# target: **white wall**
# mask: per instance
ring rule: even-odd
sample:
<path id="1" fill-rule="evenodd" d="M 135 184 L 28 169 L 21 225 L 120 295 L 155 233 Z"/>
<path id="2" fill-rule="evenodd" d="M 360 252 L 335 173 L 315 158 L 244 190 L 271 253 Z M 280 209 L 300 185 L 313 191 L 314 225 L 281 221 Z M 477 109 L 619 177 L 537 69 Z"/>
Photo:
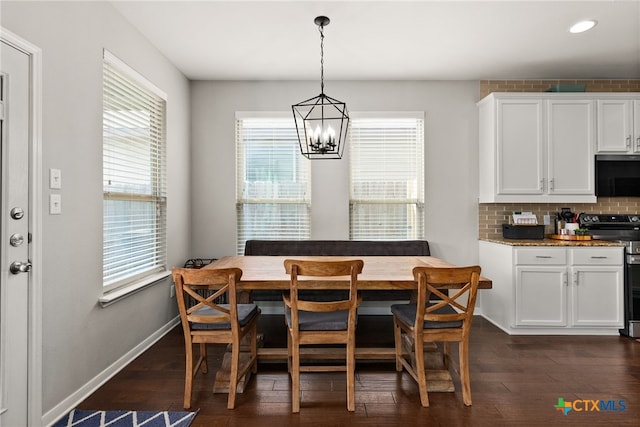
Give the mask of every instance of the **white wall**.
<path id="1" fill-rule="evenodd" d="M 424 111 L 426 115 L 425 127 L 426 189 L 426 237 L 429 241 L 434 255 L 457 264 L 477 263 L 477 191 L 478 128 L 476 103 L 479 98 L 479 82 L 423 81 L 328 81 L 325 87 L 327 94 L 347 103 L 349 111 Z M 198 81 L 191 84 L 192 140 L 192 233 L 194 254 L 203 257 L 217 257 L 236 254 L 235 189 L 235 160 L 234 111 L 291 111 L 291 105 L 319 93 L 319 82 L 292 82 Z M 312 239 L 348 239 L 348 160 L 320 160 L 312 163 Z"/>
<path id="2" fill-rule="evenodd" d="M 176 316 L 175 300 L 169 298 L 169 279 L 106 308 L 100 308 L 97 302 L 102 290 L 102 53 L 105 47 L 168 94 L 168 256 L 170 266 L 182 264 L 189 253 L 189 216 L 190 204 L 189 181 L 189 81 L 119 15 L 108 2 L 20 2 L 2 1 L 1 26 L 43 49 L 43 85 L 42 161 L 43 169 L 43 265 L 33 267 L 42 269 L 43 285 L 43 414 L 58 405 L 117 360 Z M 49 167 L 62 170 L 62 215 L 47 215 L 49 193 L 47 180 Z"/>

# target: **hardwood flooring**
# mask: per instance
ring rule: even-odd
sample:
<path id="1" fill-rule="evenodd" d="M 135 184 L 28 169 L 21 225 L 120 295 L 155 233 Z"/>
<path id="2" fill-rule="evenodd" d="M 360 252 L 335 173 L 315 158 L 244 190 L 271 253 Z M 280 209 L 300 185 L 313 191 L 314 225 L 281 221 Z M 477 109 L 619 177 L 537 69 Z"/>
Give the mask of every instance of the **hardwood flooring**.
<path id="1" fill-rule="evenodd" d="M 406 372 L 396 373 L 391 362 L 357 362 L 356 411 L 350 414 L 346 409 L 346 381 L 343 373 L 303 373 L 301 383 L 302 397 L 300 414 L 291 414 L 289 378 L 284 363 L 261 363 L 257 375 L 252 377 L 245 391 L 237 396 L 235 410 L 226 410 L 227 395 L 211 393 L 216 369 L 222 361 L 223 346 L 211 346 L 209 360 L 211 369 L 207 375 L 198 374 L 194 381 L 193 410 L 199 410 L 192 426 L 415 426 L 640 426 L 640 342 L 629 338 L 614 336 L 509 336 L 481 317 L 475 316 L 472 328 L 470 348 L 470 365 L 473 406 L 464 408 L 457 373 L 453 373 L 456 389 L 453 393 L 429 393 L 430 408 L 421 408 L 416 384 Z M 184 379 L 184 347 L 181 328 L 177 327 L 79 405 L 79 409 L 182 410 Z M 360 316 L 358 327 L 358 343 L 393 346 L 391 318 L 384 316 Z M 284 345 L 283 322 L 281 316 L 263 316 L 259 328 L 266 333 L 264 346 Z M 565 416 L 554 408 L 560 398 L 577 406 Z M 602 401 L 599 412 L 594 410 L 594 400 Z"/>

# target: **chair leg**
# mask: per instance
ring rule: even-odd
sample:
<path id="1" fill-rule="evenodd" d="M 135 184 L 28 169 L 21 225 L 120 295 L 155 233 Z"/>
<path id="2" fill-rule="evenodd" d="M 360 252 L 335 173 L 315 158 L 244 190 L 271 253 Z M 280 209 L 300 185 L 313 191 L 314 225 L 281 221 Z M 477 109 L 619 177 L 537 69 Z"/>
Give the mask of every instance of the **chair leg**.
<path id="1" fill-rule="evenodd" d="M 185 346 L 185 351 L 186 355 L 185 360 L 185 379 L 184 402 L 184 408 L 188 410 L 191 406 L 192 389 L 194 372 L 193 371 L 193 347 L 190 341 Z"/>
<path id="2" fill-rule="evenodd" d="M 418 334 L 414 334 L 414 343 L 415 365 L 414 369 L 418 380 L 418 384 L 421 403 L 422 407 L 429 407 L 429 402 L 427 390 L 427 382 L 424 358 L 424 342 L 419 332 Z"/>
<path id="3" fill-rule="evenodd" d="M 240 345 L 239 341 L 232 343 L 232 351 L 231 366 L 229 380 L 229 389 L 227 409 L 234 409 L 235 403 L 236 392 L 238 381 L 239 362 L 240 354 Z"/>
<path id="4" fill-rule="evenodd" d="M 355 411 L 355 344 L 354 340 L 350 337 L 347 347 L 346 351 L 347 355 L 346 365 L 347 383 L 347 407 L 348 411 L 353 412 Z"/>
<path id="5" fill-rule="evenodd" d="M 288 372 L 291 377 L 292 374 L 292 351 L 291 334 L 289 330 L 287 330 L 287 364 Z"/>
<path id="6" fill-rule="evenodd" d="M 208 373 L 207 354 L 207 350 L 206 343 L 200 343 L 200 355 L 202 362 L 201 361 L 202 370 L 203 374 L 204 374 Z"/>
<path id="7" fill-rule="evenodd" d="M 443 342 L 443 365 L 445 370 L 449 370 L 450 352 L 450 344 L 448 341 L 444 341 L 446 342 Z"/>
<path id="8" fill-rule="evenodd" d="M 463 401 L 465 406 L 471 406 L 472 404 L 470 385 L 470 380 L 468 358 L 468 343 L 464 340 L 459 342 L 460 366 L 460 375 L 461 385 L 463 393 Z"/>
<path id="9" fill-rule="evenodd" d="M 291 369 L 292 387 L 292 413 L 300 413 L 300 352 L 299 345 L 292 345 L 291 353 L 292 353 Z"/>
<path id="10" fill-rule="evenodd" d="M 258 370 L 257 359 L 257 321 L 252 328 L 251 337 L 251 359 L 253 364 L 253 368 L 252 373 L 256 374 Z"/>
<path id="11" fill-rule="evenodd" d="M 394 331 L 395 353 L 395 364 L 397 373 L 402 371 L 402 366 L 401 359 L 403 356 L 402 337 L 402 333 L 401 329 L 394 316 Z"/>

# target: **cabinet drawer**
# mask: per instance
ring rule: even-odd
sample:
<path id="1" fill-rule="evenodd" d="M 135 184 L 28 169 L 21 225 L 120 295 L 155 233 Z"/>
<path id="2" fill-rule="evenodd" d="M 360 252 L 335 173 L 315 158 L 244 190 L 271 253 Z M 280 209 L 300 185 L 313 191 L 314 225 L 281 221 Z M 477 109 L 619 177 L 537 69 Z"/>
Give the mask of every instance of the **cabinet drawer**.
<path id="1" fill-rule="evenodd" d="M 623 248 L 619 247 L 614 247 L 610 248 L 599 248 L 577 249 L 571 249 L 571 264 L 576 265 L 622 265 L 623 261 Z"/>
<path id="2" fill-rule="evenodd" d="M 515 262 L 518 265 L 566 265 L 567 263 L 566 249 L 542 247 L 533 248 L 516 249 Z"/>

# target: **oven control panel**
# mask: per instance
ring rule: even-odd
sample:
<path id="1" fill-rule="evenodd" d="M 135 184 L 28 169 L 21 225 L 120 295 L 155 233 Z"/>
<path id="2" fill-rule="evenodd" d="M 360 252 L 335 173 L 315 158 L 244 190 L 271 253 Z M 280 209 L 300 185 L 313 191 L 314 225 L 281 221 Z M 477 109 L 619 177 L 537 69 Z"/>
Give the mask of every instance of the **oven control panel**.
<path id="1" fill-rule="evenodd" d="M 580 213 L 578 220 L 580 224 L 585 226 L 601 224 L 606 225 L 610 225 L 631 226 L 631 227 L 640 225 L 640 215 L 631 214 L 633 215 L 609 214 L 592 214 Z"/>

